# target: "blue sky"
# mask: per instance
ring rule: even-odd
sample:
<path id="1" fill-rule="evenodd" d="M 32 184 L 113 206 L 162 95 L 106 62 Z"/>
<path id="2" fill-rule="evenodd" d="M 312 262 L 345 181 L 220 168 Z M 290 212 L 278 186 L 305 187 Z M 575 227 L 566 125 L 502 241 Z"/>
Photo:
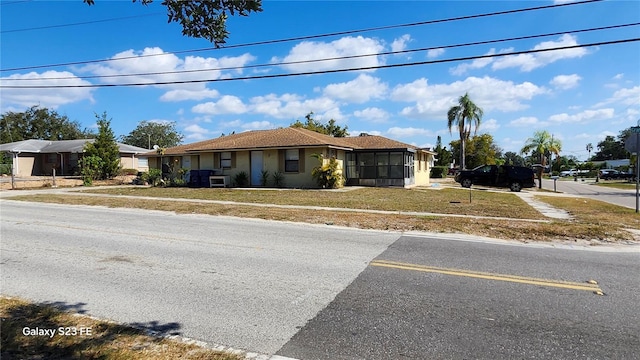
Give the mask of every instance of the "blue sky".
<path id="1" fill-rule="evenodd" d="M 385 136 L 419 146 L 434 146 L 439 134 L 445 144 L 458 137 L 446 128 L 446 112 L 465 91 L 485 111 L 479 133 L 489 133 L 504 151 L 518 151 L 535 130 L 547 130 L 563 141 L 563 155 L 587 158 L 586 143 L 595 145 L 607 135 L 615 135 L 640 120 L 640 42 L 606 45 L 460 61 L 345 72 L 263 79 L 220 81 L 234 78 L 434 61 L 637 38 L 640 34 L 640 26 L 578 33 L 574 30 L 640 22 L 640 1 L 608 1 L 417 26 L 395 28 L 271 44 L 186 52 L 213 47 L 207 40 L 182 37 L 179 24 L 169 24 L 160 0 L 146 7 L 128 0 L 114 1 L 97 0 L 91 8 L 79 0 L 57 1 L 27 1 L 1 0 L 1 70 L 44 65 L 50 66 L 1 72 L 1 85 L 88 85 L 200 80 L 215 81 L 129 87 L 20 89 L 0 88 L 0 112 L 23 111 L 33 105 L 49 107 L 87 127 L 95 126 L 95 113 L 107 112 L 116 135 L 126 135 L 141 121 L 174 121 L 185 136 L 185 143 L 218 137 L 222 133 L 285 127 L 313 110 L 316 119 L 326 121 L 333 118 L 355 135 L 363 132 Z M 427 21 L 555 4 L 547 1 L 266 1 L 263 12 L 228 20 L 229 45 Z M 551 33 L 558 35 L 522 40 L 444 49 L 448 45 Z M 310 60 L 428 48 L 433 50 L 306 63 Z M 64 63 L 125 57 L 132 57 L 125 60 L 57 66 Z M 298 64 L 281 65 L 293 61 L 304 61 Z"/>

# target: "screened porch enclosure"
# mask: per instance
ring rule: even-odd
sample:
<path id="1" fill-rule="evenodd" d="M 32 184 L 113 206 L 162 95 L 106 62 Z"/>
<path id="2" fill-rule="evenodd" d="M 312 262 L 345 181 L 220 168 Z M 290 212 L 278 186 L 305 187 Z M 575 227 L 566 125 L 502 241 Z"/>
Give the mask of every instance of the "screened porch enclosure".
<path id="1" fill-rule="evenodd" d="M 386 151 L 381 151 L 351 152 L 346 154 L 346 185 L 374 186 L 379 187 L 390 186 L 395 186 L 402 187 L 415 184 L 414 163 L 414 153 L 407 151 Z"/>

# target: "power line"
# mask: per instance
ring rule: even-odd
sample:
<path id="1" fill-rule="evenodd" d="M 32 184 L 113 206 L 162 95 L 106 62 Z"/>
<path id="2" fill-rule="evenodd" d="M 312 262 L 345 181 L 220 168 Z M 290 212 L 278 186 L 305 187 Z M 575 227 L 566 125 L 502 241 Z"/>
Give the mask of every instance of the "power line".
<path id="1" fill-rule="evenodd" d="M 0 6 L 9 5 L 11 5 L 20 3 L 29 2 L 33 0 L 17 0 L 15 1 L 2 1 L 0 2 Z"/>
<path id="2" fill-rule="evenodd" d="M 254 42 L 227 46 L 219 48 L 211 47 L 196 49 L 167 52 L 160 54 L 151 54 L 136 56 L 119 57 L 119 58 L 79 61 L 63 63 L 12 68 L 4 69 L 0 69 L 0 72 L 25 70 L 75 65 L 80 65 L 116 61 L 137 58 L 168 55 L 173 54 L 192 53 L 216 50 L 237 48 L 280 43 L 313 39 L 327 37 L 347 35 L 351 34 L 392 29 L 425 25 L 472 19 L 525 12 L 568 6 L 572 6 L 605 1 L 603 0 L 585 0 L 583 1 L 548 5 L 526 8 L 479 14 L 462 16 L 402 24 L 384 26 L 361 29 L 320 34 Z"/>
<path id="3" fill-rule="evenodd" d="M 79 85 L 38 85 L 30 86 L 0 85 L 0 88 L 27 89 L 44 89 L 67 88 L 93 88 L 116 87 L 129 87 L 159 85 L 170 85 L 194 83 L 215 82 L 221 82 L 278 78 L 311 75 L 325 74 L 347 72 L 395 68 L 402 67 L 463 61 L 526 54 L 590 47 L 617 44 L 628 43 L 640 41 L 640 38 L 632 38 L 628 39 L 624 39 L 561 47 L 529 50 L 496 54 L 489 54 L 473 56 L 417 62 L 352 68 L 339 69 L 293 73 L 252 76 L 229 78 L 190 80 L 139 83 L 119 84 L 101 84 Z"/>
<path id="4" fill-rule="evenodd" d="M 97 79 L 127 77 L 167 75 L 216 71 L 239 70 L 267 67 L 304 64 L 328 61 L 333 61 L 376 56 L 396 55 L 401 54 L 426 51 L 437 49 L 445 49 L 470 46 L 481 45 L 504 42 L 515 41 L 554 36 L 570 33 L 580 33 L 615 29 L 640 25 L 640 23 L 633 23 L 613 25 L 593 28 L 573 30 L 558 32 L 507 38 L 457 44 L 396 51 L 391 51 L 369 54 L 353 55 L 337 57 L 317 59 L 264 64 L 202 69 L 169 71 L 127 74 L 60 77 L 38 78 L 10 79 L 10 81 L 31 81 L 54 80 L 87 79 Z"/>
<path id="5" fill-rule="evenodd" d="M 106 22 L 116 21 L 142 17 L 155 16 L 164 13 L 152 13 L 150 14 L 144 14 L 131 16 L 112 18 L 102 19 L 83 22 L 64 24 L 55 25 L 51 25 L 39 27 L 26 28 L 22 29 L 4 30 L 0 31 L 0 33 L 11 33 L 28 31 L 35 30 L 39 30 L 57 28 L 67 27 L 90 24 Z"/>

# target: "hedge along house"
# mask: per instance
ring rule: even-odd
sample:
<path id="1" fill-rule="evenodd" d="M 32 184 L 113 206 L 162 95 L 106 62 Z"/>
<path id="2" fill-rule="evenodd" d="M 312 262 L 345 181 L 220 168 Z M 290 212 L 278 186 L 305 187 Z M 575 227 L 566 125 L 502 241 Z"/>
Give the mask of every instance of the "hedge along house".
<path id="1" fill-rule="evenodd" d="M 12 159 L 13 175 L 23 177 L 46 175 L 52 175 L 53 169 L 56 168 L 56 175 L 64 176 L 77 175 L 85 144 L 95 139 L 84 139 L 52 141 L 31 139 L 10 143 L 0 144 L 0 152 L 8 153 Z M 121 168 L 136 169 L 143 172 L 148 170 L 147 157 L 139 157 L 150 150 L 121 143 L 118 143 Z"/>
<path id="2" fill-rule="evenodd" d="M 273 186 L 273 174 L 278 173 L 282 175 L 284 186 L 294 188 L 314 188 L 318 186 L 312 175 L 312 169 L 320 164 L 312 154 L 322 154 L 326 162 L 332 157 L 337 160 L 347 185 L 408 187 L 429 184 L 429 175 L 435 153 L 401 142 L 379 136 L 362 135 L 354 137 L 333 137 L 304 129 L 288 127 L 270 130 L 250 131 L 165 149 L 163 154 L 148 152 L 150 168 L 165 168 L 195 170 L 210 170 L 233 179 L 236 174 L 244 172 L 249 176 L 249 186 L 262 186 L 264 172 L 268 172 L 270 176 L 267 186 Z"/>

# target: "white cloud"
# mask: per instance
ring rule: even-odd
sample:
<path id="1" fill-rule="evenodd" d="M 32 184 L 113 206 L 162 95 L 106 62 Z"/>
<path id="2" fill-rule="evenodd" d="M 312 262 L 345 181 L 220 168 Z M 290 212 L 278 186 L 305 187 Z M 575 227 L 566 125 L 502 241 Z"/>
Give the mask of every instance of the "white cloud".
<path id="1" fill-rule="evenodd" d="M 427 51 L 427 58 L 431 59 L 436 58 L 444 54 L 445 53 L 445 49 L 441 48 L 436 48 L 438 49 L 432 49 Z"/>
<path id="2" fill-rule="evenodd" d="M 268 121 L 255 121 L 240 125 L 245 130 L 254 130 L 271 129 L 275 127 L 273 124 Z"/>
<path id="3" fill-rule="evenodd" d="M 449 70 L 451 74 L 456 75 L 461 75 L 465 74 L 468 70 L 483 68 L 490 64 L 493 60 L 493 58 L 482 58 L 473 60 L 471 63 L 464 63 L 457 66 Z M 494 48 L 492 48 L 484 55 L 494 55 L 496 52 Z"/>
<path id="4" fill-rule="evenodd" d="M 110 84 L 145 83 L 162 88 L 190 90 L 186 92 L 169 92 L 163 95 L 162 100 L 167 101 L 200 100 L 207 98 L 211 98 L 214 90 L 208 90 L 205 82 L 190 82 L 190 81 L 213 80 L 230 77 L 232 73 L 242 74 L 242 67 L 256 59 L 253 55 L 246 53 L 236 57 L 208 58 L 196 56 L 188 56 L 181 58 L 171 53 L 167 53 L 158 47 L 149 47 L 139 51 L 131 49 L 119 53 L 110 58 L 113 60 L 105 64 L 93 64 L 80 68 L 80 71 L 87 72 L 100 76 L 106 76 L 99 81 Z M 184 82 L 180 84 L 163 85 L 152 85 L 160 82 Z M 220 68 L 236 68 L 224 71 Z"/>
<path id="5" fill-rule="evenodd" d="M 219 91 L 212 89 L 193 90 L 181 89 L 175 89 L 167 92 L 160 97 L 160 101 L 172 102 L 190 100 L 201 100 L 209 98 L 215 98 L 219 96 Z"/>
<path id="6" fill-rule="evenodd" d="M 493 62 L 492 69 L 495 70 L 513 67 L 519 67 L 521 71 L 529 72 L 537 68 L 542 67 L 562 59 L 578 58 L 587 54 L 587 49 L 578 47 L 569 49 L 532 53 L 528 54 L 512 55 L 499 58 Z M 534 46 L 533 50 L 538 50 L 562 47 L 578 45 L 575 35 L 564 34 L 556 41 L 550 41 L 542 42 Z"/>
<path id="7" fill-rule="evenodd" d="M 390 116 L 388 112 L 382 109 L 375 107 L 370 107 L 362 110 L 354 111 L 353 115 L 358 118 L 375 123 L 383 123 L 387 121 Z"/>
<path id="8" fill-rule="evenodd" d="M 348 101 L 354 103 L 362 103 L 370 100 L 373 98 L 382 98 L 387 91 L 388 87 L 386 84 L 381 82 L 380 79 L 366 74 L 361 74 L 355 79 L 346 83 L 331 84 L 325 87 L 323 94 L 328 97 Z"/>
<path id="9" fill-rule="evenodd" d="M 496 119 L 490 119 L 486 121 L 482 121 L 480 127 L 483 131 L 494 131 L 500 128 L 500 126 L 497 121 Z"/>
<path id="10" fill-rule="evenodd" d="M 405 34 L 400 37 L 395 39 L 392 43 L 391 45 L 391 49 L 393 52 L 402 51 L 406 49 L 407 48 L 407 44 L 412 40 L 410 35 L 409 34 Z"/>
<path id="11" fill-rule="evenodd" d="M 292 48 L 287 56 L 282 59 L 277 58 L 273 58 L 271 62 L 306 62 L 306 63 L 283 65 L 284 68 L 292 72 L 313 71 L 317 71 L 342 68 L 353 68 L 379 66 L 385 62 L 381 56 L 367 56 L 332 60 L 307 62 L 313 60 L 362 55 L 372 54 L 376 54 L 382 51 L 384 47 L 381 42 L 375 39 L 359 36 L 357 37 L 344 37 L 329 43 L 319 42 L 304 41 Z"/>
<path id="12" fill-rule="evenodd" d="M 624 74 L 623 73 L 619 73 L 615 75 L 612 79 L 617 80 L 621 80 L 624 76 Z"/>
<path id="13" fill-rule="evenodd" d="M 72 88 L 32 88 L 28 89 L 8 88 L 3 88 L 0 92 L 0 98 L 3 110 L 10 104 L 26 107 L 37 105 L 54 109 L 62 105 L 87 100 L 94 102 L 91 88 L 70 87 Z M 78 86 L 92 85 L 88 81 L 78 78 L 75 74 L 65 71 L 47 71 L 42 73 L 32 72 L 24 74 L 14 74 L 7 77 L 0 78 L 3 86 L 59 86 L 63 85 Z"/>
<path id="14" fill-rule="evenodd" d="M 194 141 L 203 140 L 209 138 L 210 132 L 210 131 L 196 124 L 192 124 L 184 128 L 185 134 L 185 139 Z"/>
<path id="15" fill-rule="evenodd" d="M 192 112 L 196 113 L 209 114 L 213 115 L 216 114 L 239 114 L 246 113 L 248 110 L 247 106 L 238 97 L 229 95 L 225 95 L 216 102 L 209 102 L 201 104 L 196 105 L 192 108 Z"/>
<path id="16" fill-rule="evenodd" d="M 638 104 L 638 99 L 640 99 L 640 86 L 636 86 L 631 88 L 624 88 L 616 91 L 611 97 L 604 101 L 596 104 L 592 107 L 597 108 L 610 104 L 615 103 L 626 105 L 634 105 Z"/>
<path id="17" fill-rule="evenodd" d="M 267 94 L 269 95 L 255 97 L 250 99 L 250 106 L 251 112 L 255 113 L 268 115 L 280 119 L 294 119 L 302 117 L 310 112 L 314 112 L 316 117 L 320 117 L 329 112 L 336 113 L 336 109 L 339 109 L 337 102 L 327 97 L 321 97 L 313 99 L 307 99 L 295 94 L 286 94 L 279 96 L 275 94 Z"/>
<path id="18" fill-rule="evenodd" d="M 549 117 L 549 121 L 557 123 L 587 123 L 593 121 L 612 119 L 614 116 L 614 109 L 610 108 L 605 109 L 591 110 L 586 110 L 582 112 L 575 114 L 571 115 L 564 113 L 560 114 L 556 114 Z"/>
<path id="19" fill-rule="evenodd" d="M 435 133 L 433 131 L 426 129 L 409 127 L 405 128 L 397 127 L 392 127 L 385 132 L 392 138 L 401 138 L 417 136 L 435 136 Z"/>
<path id="20" fill-rule="evenodd" d="M 521 117 L 516 119 L 509 122 L 509 126 L 516 127 L 525 127 L 523 128 L 531 127 L 544 126 L 547 124 L 544 122 L 539 121 L 536 117 Z"/>
<path id="21" fill-rule="evenodd" d="M 516 84 L 510 81 L 505 81 L 489 77 L 478 78 L 473 76 L 461 81 L 457 81 L 450 84 L 441 84 L 429 85 L 427 79 L 422 78 L 409 83 L 396 86 L 393 90 L 391 96 L 393 100 L 398 101 L 411 102 L 415 101 L 415 105 L 404 108 L 400 113 L 406 116 L 423 119 L 437 118 L 439 120 L 446 116 L 448 109 L 456 104 L 459 96 L 468 92 L 473 101 L 486 112 L 496 110 L 505 112 L 521 110 L 529 107 L 523 101 L 532 99 L 534 96 L 546 93 L 546 89 L 527 82 Z"/>
<path id="22" fill-rule="evenodd" d="M 569 89 L 574 88 L 578 85 L 579 81 L 583 78 L 576 74 L 572 74 L 570 75 L 559 75 L 554 77 L 550 82 L 550 84 L 559 89 L 565 90 Z"/>

